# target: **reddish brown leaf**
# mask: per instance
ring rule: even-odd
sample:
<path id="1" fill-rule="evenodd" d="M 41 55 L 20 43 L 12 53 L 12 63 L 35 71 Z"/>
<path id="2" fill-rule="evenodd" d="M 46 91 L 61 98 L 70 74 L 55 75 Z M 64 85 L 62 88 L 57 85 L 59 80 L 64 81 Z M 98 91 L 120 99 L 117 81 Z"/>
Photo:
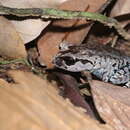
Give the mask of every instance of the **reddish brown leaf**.
<path id="1" fill-rule="evenodd" d="M 65 40 L 72 43 L 81 43 L 85 37 L 90 27 L 90 25 L 88 28 L 87 23 L 89 23 L 85 21 L 69 20 L 62 20 L 60 21 L 56 21 L 51 24 L 51 28 L 47 30 L 47 32 L 42 37 L 39 41 L 38 44 L 38 48 L 40 55 L 39 60 L 41 64 L 43 63 L 47 65 L 48 67 L 52 67 L 53 66 L 51 62 L 53 57 L 58 51 L 58 47 L 60 43 L 64 40 Z M 92 1 L 86 0 L 70 0 L 60 6 L 60 9 L 73 10 L 79 10 L 84 11 L 88 8 L 88 10 L 86 11 L 93 12 L 94 12 L 98 10 L 103 3 L 105 3 L 106 0 L 98 0 L 98 3 L 97 0 L 90 0 Z M 87 25 L 79 29 L 79 28 L 75 31 L 71 31 L 70 33 L 70 29 L 68 30 L 61 28 L 63 29 L 59 29 L 59 32 L 55 30 L 57 29 L 53 27 L 55 26 L 59 26 L 69 28 L 73 26 L 81 26 L 85 24 Z M 87 7 L 89 6 L 89 8 Z"/>
<path id="2" fill-rule="evenodd" d="M 94 102 L 99 113 L 103 120 L 114 128 L 114 129 L 119 130 L 123 130 L 130 129 L 130 89 L 124 88 L 110 84 L 101 82 L 99 81 L 95 81 L 95 80 L 90 83 L 92 89 L 92 93 L 94 101 Z"/>
<path id="3" fill-rule="evenodd" d="M 63 85 L 63 95 L 65 98 L 69 98 L 71 102 L 75 105 L 83 108 L 86 109 L 86 114 L 87 114 L 91 117 L 95 119 L 96 119 L 96 118 L 93 111 L 92 110 L 90 106 L 81 95 L 78 88 L 78 83 L 72 76 L 65 74 L 56 72 L 55 74 L 56 74 L 61 81 Z"/>

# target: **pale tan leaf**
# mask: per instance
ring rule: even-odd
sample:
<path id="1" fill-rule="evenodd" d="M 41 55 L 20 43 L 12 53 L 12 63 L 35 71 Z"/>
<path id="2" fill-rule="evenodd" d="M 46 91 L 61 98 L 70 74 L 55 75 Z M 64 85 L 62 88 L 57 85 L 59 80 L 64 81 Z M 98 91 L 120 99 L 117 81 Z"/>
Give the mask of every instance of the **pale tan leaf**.
<path id="1" fill-rule="evenodd" d="M 123 27 L 124 27 L 130 23 L 129 14 L 130 16 L 130 0 L 118 0 L 115 5 L 111 12 L 110 16 L 112 17 L 116 17 L 117 19 L 118 20 L 119 20 L 122 26 Z"/>
<path id="2" fill-rule="evenodd" d="M 117 86 L 111 84 L 105 83 L 98 81 L 93 80 L 90 84 L 91 85 L 92 93 L 95 105 L 101 117 L 107 124 L 112 126 L 115 130 L 129 130 L 130 128 L 130 89 L 126 88 L 124 88 Z"/>
<path id="3" fill-rule="evenodd" d="M 111 12 L 111 17 L 115 17 L 116 16 L 125 14 L 130 13 L 130 0 L 117 0 L 117 1 L 114 7 Z"/>
<path id="4" fill-rule="evenodd" d="M 10 76 L 14 79 L 15 83 L 8 83 L 0 78 L 0 114 L 1 112 L 0 121 L 0 129 L 3 130 L 57 130 L 87 130 L 85 129 L 92 130 L 112 130 L 110 129 L 112 128 L 107 125 L 102 125 L 88 117 L 88 116 L 84 114 L 83 110 L 72 105 L 69 101 L 64 99 L 60 96 L 58 94 L 56 89 L 49 83 L 47 81 L 40 78 L 28 72 L 15 71 L 11 71 Z"/>
<path id="5" fill-rule="evenodd" d="M 31 41 L 37 37 L 38 37 L 41 32 L 49 23 L 49 21 L 46 21 L 46 22 L 40 19 L 29 19 L 27 20 L 20 20 L 22 21 L 13 20 L 11 21 L 13 24 L 15 28 L 19 33 L 19 34 L 24 42 L 25 43 L 27 43 Z M 54 8 L 56 7 L 63 2 L 67 0 L 0 0 L 0 3 L 5 6 L 20 8 L 31 8 L 36 7 L 45 8 L 50 7 Z"/>
<path id="6" fill-rule="evenodd" d="M 13 25 L 14 25 L 20 36 L 24 42 L 25 43 L 27 43 L 38 37 L 43 29 L 50 23 L 50 21 L 46 21 L 46 22 L 41 19 L 25 19 L 27 20 L 19 21 L 11 21 Z"/>
<path id="7" fill-rule="evenodd" d="M 5 17 L 0 16 L 0 55 L 5 56 L 12 58 L 21 58 L 26 57 L 26 53 L 24 45 L 22 40 L 17 32 L 14 28 L 14 27 L 11 22 L 4 18 Z"/>
<path id="8" fill-rule="evenodd" d="M 55 7 L 62 3 L 66 1 L 67 0 L 19 0 L 21 1 L 15 0 L 0 0 L 0 3 L 5 5 L 18 8 L 18 7 L 21 8 L 19 7 L 24 8 L 26 8 L 31 7 L 29 8 L 34 7 L 42 7 L 40 8 L 45 7 Z"/>

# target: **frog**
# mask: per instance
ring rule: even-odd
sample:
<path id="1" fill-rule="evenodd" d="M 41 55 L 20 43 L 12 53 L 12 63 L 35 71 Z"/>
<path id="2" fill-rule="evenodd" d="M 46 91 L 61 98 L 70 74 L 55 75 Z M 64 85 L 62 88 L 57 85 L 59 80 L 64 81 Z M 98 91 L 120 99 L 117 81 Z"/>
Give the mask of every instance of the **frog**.
<path id="1" fill-rule="evenodd" d="M 73 72 L 79 72 L 88 71 L 94 75 L 99 79 L 105 82 L 109 82 L 116 85 L 120 85 L 124 87 L 130 88 L 130 56 L 128 56 L 122 52 L 111 47 L 107 45 L 95 44 L 83 44 L 77 45 L 65 42 L 64 42 L 60 44 L 60 49 L 59 53 L 55 56 L 53 60 L 53 64 L 58 68 L 68 71 Z"/>

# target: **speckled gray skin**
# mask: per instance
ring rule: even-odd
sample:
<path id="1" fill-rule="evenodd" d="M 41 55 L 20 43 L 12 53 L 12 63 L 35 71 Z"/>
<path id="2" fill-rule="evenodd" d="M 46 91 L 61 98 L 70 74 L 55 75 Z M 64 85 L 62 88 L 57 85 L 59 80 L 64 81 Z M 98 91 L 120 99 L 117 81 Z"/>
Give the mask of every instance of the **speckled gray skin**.
<path id="1" fill-rule="evenodd" d="M 130 57 L 129 57 L 114 49 L 107 46 L 100 45 L 94 44 L 96 45 L 83 44 L 76 46 L 69 44 L 62 43 L 60 47 L 61 47 L 61 51 L 56 55 L 53 61 L 56 67 L 69 71 L 74 72 L 79 72 L 87 70 L 89 71 L 99 78 L 105 82 L 110 82 L 114 84 L 125 84 L 126 87 L 130 88 Z"/>

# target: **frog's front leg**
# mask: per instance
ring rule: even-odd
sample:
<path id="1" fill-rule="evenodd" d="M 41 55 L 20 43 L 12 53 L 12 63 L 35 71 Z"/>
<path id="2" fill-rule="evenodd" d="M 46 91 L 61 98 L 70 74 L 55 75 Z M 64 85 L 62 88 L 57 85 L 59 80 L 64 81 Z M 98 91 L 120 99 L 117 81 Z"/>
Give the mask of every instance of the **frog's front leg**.
<path id="1" fill-rule="evenodd" d="M 74 44 L 68 43 L 66 41 L 62 41 L 59 46 L 59 48 L 61 51 L 65 51 L 69 49 L 70 46 L 74 46 Z"/>
<path id="2" fill-rule="evenodd" d="M 110 77 L 109 81 L 113 83 L 114 84 L 126 84 L 124 87 L 130 88 L 130 73 L 128 67 L 124 67 L 118 70 Z"/>

